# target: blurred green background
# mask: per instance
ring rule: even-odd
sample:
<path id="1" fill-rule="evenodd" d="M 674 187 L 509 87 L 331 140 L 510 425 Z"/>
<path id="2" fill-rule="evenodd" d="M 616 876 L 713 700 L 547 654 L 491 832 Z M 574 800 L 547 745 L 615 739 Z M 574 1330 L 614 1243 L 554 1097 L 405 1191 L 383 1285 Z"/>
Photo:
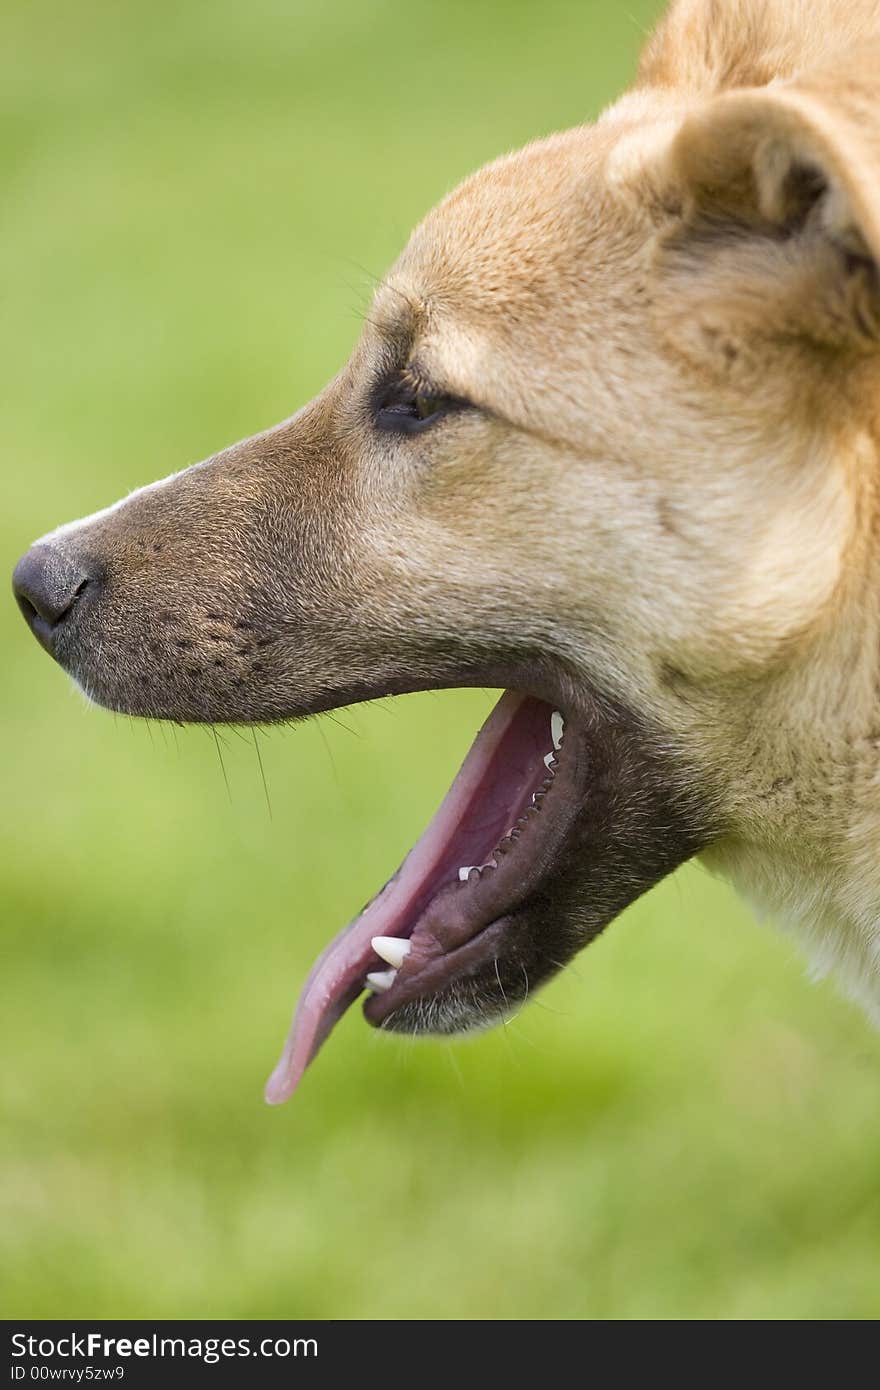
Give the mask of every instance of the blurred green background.
<path id="1" fill-rule="evenodd" d="M 1 1309 L 4 1317 L 671 1318 L 862 1318 L 880 1313 L 880 1040 L 830 986 L 811 987 L 792 944 L 752 921 L 727 890 L 691 867 L 641 902 L 507 1029 L 453 1046 L 377 1037 L 352 1010 L 289 1106 L 270 1111 L 260 1097 L 312 956 L 394 868 L 440 798 L 492 699 L 482 691 L 420 696 L 272 732 L 261 739 L 272 817 L 251 743 L 224 734 L 225 781 L 210 734 L 145 726 L 87 708 L 30 638 L 10 599 L 0 607 L 2 630 L 2 1120 Z M 363 4 L 350 0 L 160 0 L 129 4 L 50 1 L 2 8 L 2 228 L 3 564 L 7 570 L 33 537 L 292 412 L 337 370 L 355 340 L 373 280 L 393 259 L 413 222 L 462 175 L 500 151 L 593 115 L 626 83 L 656 7 L 650 0 Z"/>

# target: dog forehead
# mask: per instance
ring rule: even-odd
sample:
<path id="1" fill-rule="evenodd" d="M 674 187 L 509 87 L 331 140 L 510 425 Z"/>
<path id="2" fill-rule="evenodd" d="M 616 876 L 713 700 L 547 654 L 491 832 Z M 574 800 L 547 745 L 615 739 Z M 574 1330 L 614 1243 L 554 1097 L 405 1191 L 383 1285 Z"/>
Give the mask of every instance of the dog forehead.
<path id="1" fill-rule="evenodd" d="M 641 346 L 647 330 L 639 318 L 643 305 L 634 295 L 650 231 L 649 220 L 611 175 L 614 150 L 635 123 L 617 121 L 578 128 L 537 142 L 482 168 L 451 193 L 422 222 L 376 294 L 365 341 L 369 350 L 381 340 L 384 358 L 402 362 L 412 354 L 442 386 L 517 422 L 558 434 L 559 394 L 566 396 L 565 418 L 582 438 L 587 414 L 594 433 L 597 428 L 597 397 L 606 378 L 616 377 L 615 395 L 628 367 L 617 360 L 620 344 L 631 360 L 636 338 Z"/>
<path id="2" fill-rule="evenodd" d="M 546 305 L 548 295 L 558 295 L 560 280 L 597 260 L 600 245 L 608 240 L 609 198 L 602 172 L 610 140 L 599 128 L 585 126 L 533 143 L 478 170 L 441 201 L 416 228 L 388 280 L 414 303 L 424 303 L 457 316 L 509 313 L 512 306 Z"/>

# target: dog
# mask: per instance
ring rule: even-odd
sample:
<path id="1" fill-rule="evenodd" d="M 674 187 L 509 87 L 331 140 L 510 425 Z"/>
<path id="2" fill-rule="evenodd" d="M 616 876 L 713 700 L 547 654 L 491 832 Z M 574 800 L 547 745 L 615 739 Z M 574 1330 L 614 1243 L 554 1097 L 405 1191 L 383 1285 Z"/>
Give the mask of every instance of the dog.
<path id="1" fill-rule="evenodd" d="M 16 566 L 14 592 L 34 635 L 95 703 L 131 715 L 180 721 L 283 721 L 382 696 L 457 685 L 504 688 L 438 812 L 395 876 L 330 946 L 313 969 L 266 1098 L 286 1100 L 342 1012 L 365 990 L 369 1023 L 406 1032 L 452 1033 L 493 1023 L 561 968 L 631 902 L 695 854 L 759 907 L 804 934 L 819 970 L 836 967 L 849 991 L 880 1017 L 880 9 L 876 0 L 676 0 L 646 46 L 634 86 L 593 124 L 541 140 L 476 172 L 426 217 L 383 282 L 351 360 L 317 398 L 284 423 L 40 539 Z"/>

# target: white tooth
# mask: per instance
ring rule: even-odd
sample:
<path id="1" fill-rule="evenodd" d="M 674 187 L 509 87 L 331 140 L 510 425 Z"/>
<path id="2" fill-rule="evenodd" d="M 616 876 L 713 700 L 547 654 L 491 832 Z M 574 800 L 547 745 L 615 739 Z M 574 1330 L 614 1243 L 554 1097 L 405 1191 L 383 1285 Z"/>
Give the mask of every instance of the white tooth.
<path id="1" fill-rule="evenodd" d="M 407 938 L 377 936 L 371 939 L 371 945 L 374 952 L 396 970 L 400 968 L 412 948 L 412 942 Z"/>
<path id="2" fill-rule="evenodd" d="M 551 716 L 551 733 L 554 749 L 558 750 L 561 746 L 564 729 L 564 720 L 562 714 L 558 711 L 554 711 Z"/>
<path id="3" fill-rule="evenodd" d="M 557 762 L 555 752 L 549 752 L 543 759 L 546 767 L 551 771 L 555 769 Z"/>
<path id="4" fill-rule="evenodd" d="M 397 976 L 397 970 L 393 969 L 385 971 L 379 971 L 367 973 L 366 978 L 367 985 L 375 992 L 384 992 L 391 988 Z"/>
<path id="5" fill-rule="evenodd" d="M 458 875 L 460 881 L 465 882 L 468 880 L 470 874 L 476 866 L 463 866 L 459 868 Z"/>

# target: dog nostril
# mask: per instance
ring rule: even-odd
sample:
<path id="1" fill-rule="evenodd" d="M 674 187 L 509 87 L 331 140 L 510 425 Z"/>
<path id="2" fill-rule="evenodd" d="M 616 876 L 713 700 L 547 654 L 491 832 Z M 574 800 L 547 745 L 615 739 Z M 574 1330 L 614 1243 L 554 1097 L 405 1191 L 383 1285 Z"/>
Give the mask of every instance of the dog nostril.
<path id="1" fill-rule="evenodd" d="M 93 576 L 85 572 L 81 564 L 54 546 L 45 544 L 36 546 L 19 561 L 13 576 L 13 591 L 22 615 L 36 635 L 44 636 L 68 617 L 92 582 Z"/>
<path id="2" fill-rule="evenodd" d="M 35 607 L 23 593 L 17 592 L 15 594 L 16 601 L 21 612 L 29 626 L 33 626 L 35 620 L 39 616 Z"/>

